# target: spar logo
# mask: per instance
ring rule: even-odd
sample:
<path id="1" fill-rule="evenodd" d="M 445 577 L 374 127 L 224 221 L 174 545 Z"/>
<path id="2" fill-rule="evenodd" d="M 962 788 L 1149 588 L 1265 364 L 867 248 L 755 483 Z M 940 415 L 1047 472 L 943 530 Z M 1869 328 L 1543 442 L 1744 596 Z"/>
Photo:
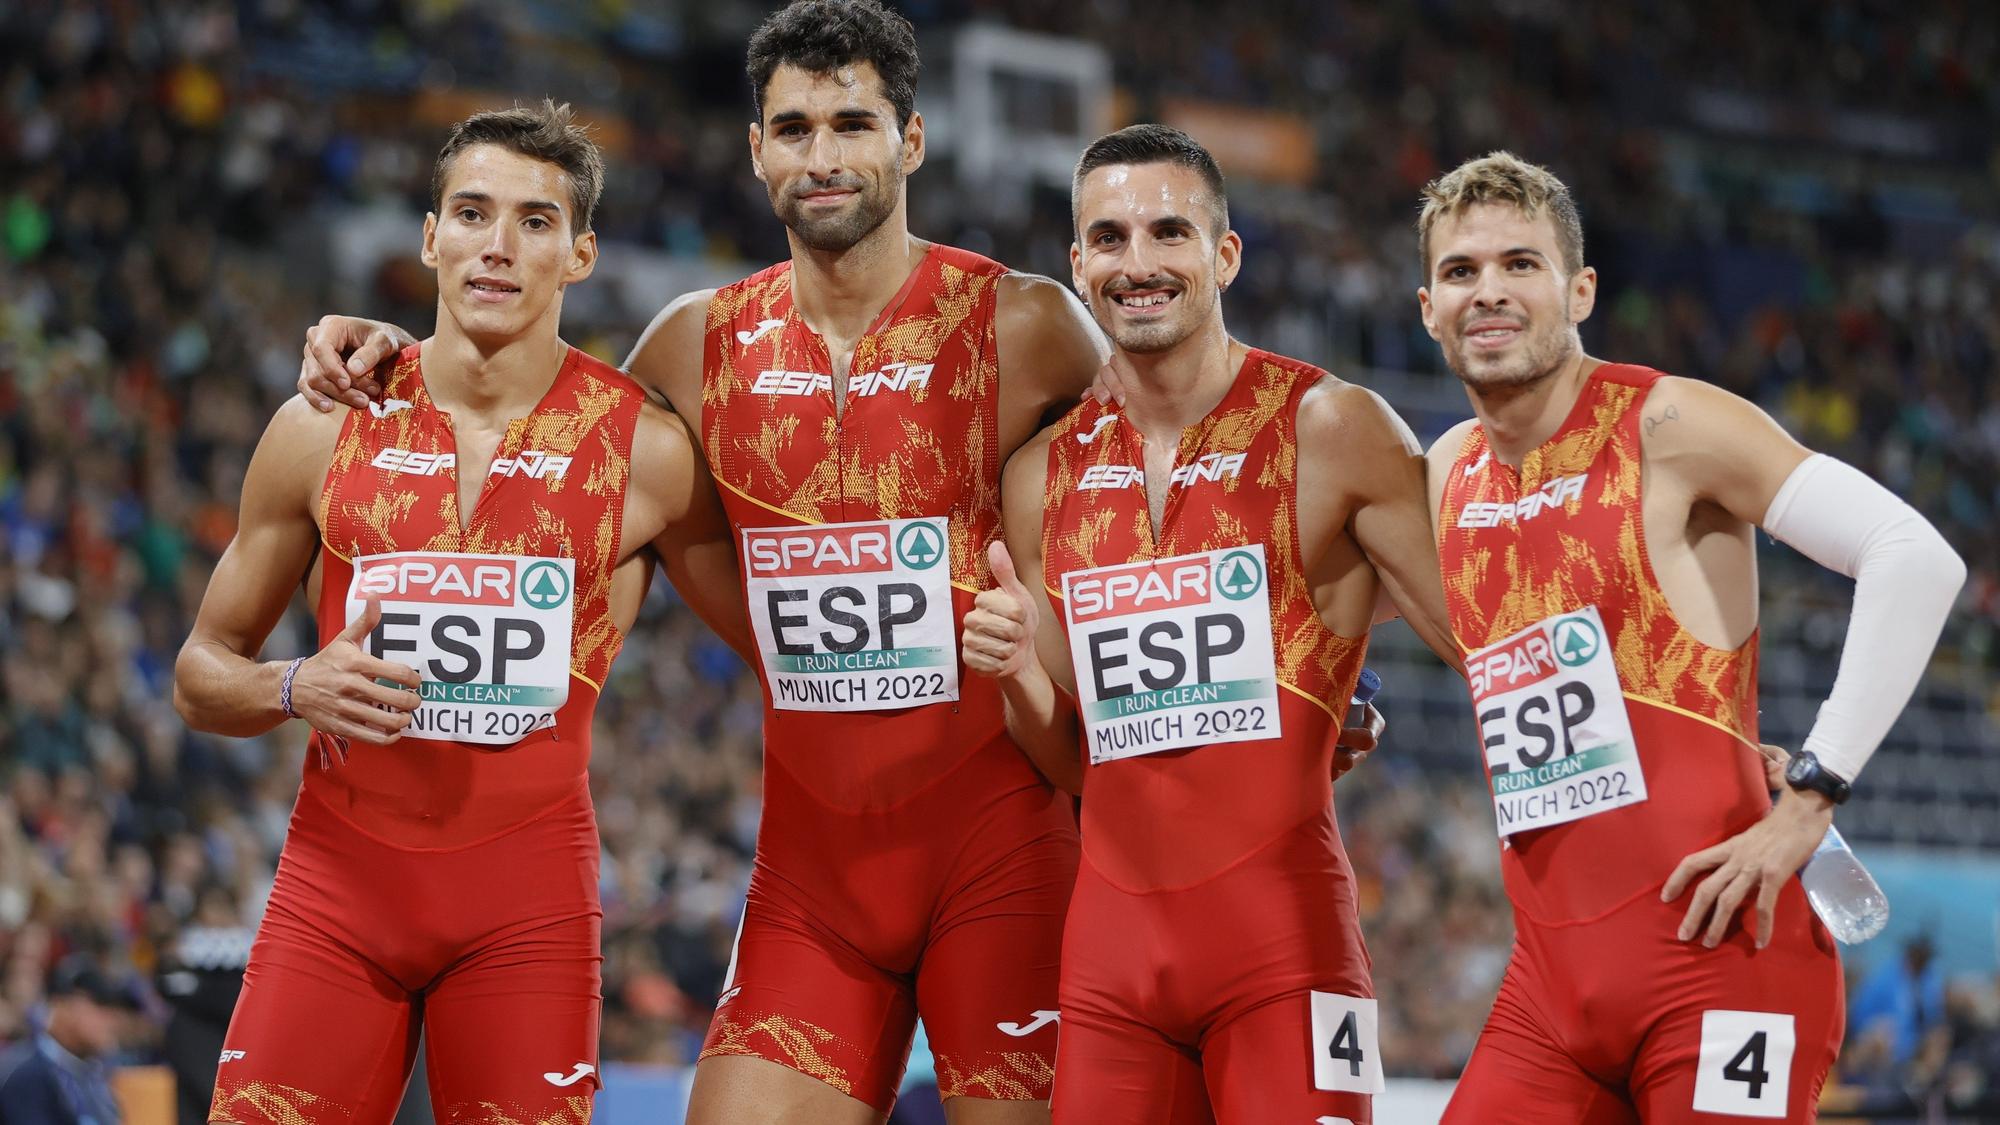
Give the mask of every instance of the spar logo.
<path id="1" fill-rule="evenodd" d="M 530 566 L 522 576 L 521 585 L 521 598 L 531 609 L 550 610 L 560 608 L 571 596 L 571 584 L 561 567 L 553 562 L 541 561 Z"/>
<path id="2" fill-rule="evenodd" d="M 1544 631 L 1536 627 L 1512 641 L 1483 654 L 1477 654 L 1467 662 L 1467 672 L 1473 695 L 1479 699 L 1498 692 L 1506 692 L 1540 683 L 1557 672 L 1557 658 Z M 1594 637 L 1595 631 L 1587 621 L 1569 617 L 1558 625 L 1558 636 L 1563 625 L 1580 624 Z"/>
<path id="3" fill-rule="evenodd" d="M 904 528 L 896 539 L 895 547 L 898 559 L 907 567 L 917 570 L 929 569 L 943 557 L 943 545 L 936 529 L 924 523 L 912 523 Z"/>
<path id="4" fill-rule="evenodd" d="M 1215 570 L 1215 587 L 1224 597 L 1238 601 L 1250 598 L 1263 590 L 1265 577 L 1263 567 L 1255 556 L 1246 551 L 1233 551 L 1218 560 Z"/>
<path id="5" fill-rule="evenodd" d="M 1066 584 L 1073 622 L 1079 624 L 1100 618 L 1206 604 L 1211 600 L 1211 570 L 1206 559 L 1194 558 L 1170 564 L 1142 563 L 1068 579 Z M 1261 567 L 1256 580 L 1261 584 Z"/>
<path id="6" fill-rule="evenodd" d="M 1572 617 L 1563 619 L 1556 624 L 1553 631 L 1556 656 L 1563 666 L 1572 668 L 1584 666 L 1598 653 L 1602 642 L 1598 629 L 1586 618 Z"/>
<path id="7" fill-rule="evenodd" d="M 792 529 L 756 529 L 744 531 L 746 560 L 753 578 L 785 578 L 889 572 L 895 568 L 890 557 L 890 523 L 878 522 L 836 527 L 804 527 Z M 910 539 L 911 528 L 906 528 L 901 540 L 909 540 L 912 553 L 926 545 Z M 933 530 L 929 547 L 934 554 L 942 554 Z"/>
<path id="8" fill-rule="evenodd" d="M 465 605 L 512 606 L 515 602 L 515 568 L 511 565 L 489 561 L 470 561 L 460 556 L 404 554 L 365 564 L 358 578 L 356 598 L 375 596 L 399 602 L 426 602 Z M 567 582 L 552 562 L 536 565 L 556 570 L 556 580 L 563 585 L 562 598 L 568 598 Z M 549 605 L 561 605 L 560 599 Z"/>

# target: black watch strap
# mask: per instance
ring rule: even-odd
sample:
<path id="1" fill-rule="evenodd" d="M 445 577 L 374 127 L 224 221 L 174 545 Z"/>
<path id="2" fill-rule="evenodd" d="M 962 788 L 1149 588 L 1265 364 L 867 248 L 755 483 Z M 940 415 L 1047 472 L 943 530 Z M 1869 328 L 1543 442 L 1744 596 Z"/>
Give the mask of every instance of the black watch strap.
<path id="1" fill-rule="evenodd" d="M 1800 751 L 1792 756 L 1787 765 L 1785 776 L 1787 784 L 1795 790 L 1819 792 L 1837 805 L 1845 803 L 1851 795 L 1851 784 L 1823 766 L 1814 754 L 1808 751 Z"/>

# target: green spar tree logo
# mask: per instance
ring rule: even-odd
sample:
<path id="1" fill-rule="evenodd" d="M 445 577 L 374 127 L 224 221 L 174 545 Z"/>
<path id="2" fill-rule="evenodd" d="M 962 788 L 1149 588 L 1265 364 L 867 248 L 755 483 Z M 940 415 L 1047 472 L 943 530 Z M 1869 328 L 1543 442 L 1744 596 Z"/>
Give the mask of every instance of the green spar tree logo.
<path id="1" fill-rule="evenodd" d="M 543 561 L 534 564 L 527 569 L 521 580 L 521 597 L 531 608 L 547 610 L 558 608 L 567 601 L 571 593 L 571 583 L 559 565 L 553 562 Z"/>
<path id="2" fill-rule="evenodd" d="M 915 522 L 905 527 L 897 536 L 895 545 L 898 558 L 904 565 L 917 570 L 928 569 L 937 563 L 943 554 L 942 536 L 936 527 L 927 522 Z"/>
<path id="3" fill-rule="evenodd" d="M 1216 589 L 1231 600 L 1244 600 L 1258 593 L 1263 589 L 1264 577 L 1263 567 L 1254 555 L 1245 551 L 1234 551 L 1224 556 L 1217 564 L 1215 572 Z"/>
<path id="4" fill-rule="evenodd" d="M 1598 653 L 1602 642 L 1601 636 L 1595 625 L 1584 617 L 1571 617 L 1558 622 L 1554 630 L 1554 642 L 1557 658 L 1566 667 L 1579 667 L 1587 663 Z"/>

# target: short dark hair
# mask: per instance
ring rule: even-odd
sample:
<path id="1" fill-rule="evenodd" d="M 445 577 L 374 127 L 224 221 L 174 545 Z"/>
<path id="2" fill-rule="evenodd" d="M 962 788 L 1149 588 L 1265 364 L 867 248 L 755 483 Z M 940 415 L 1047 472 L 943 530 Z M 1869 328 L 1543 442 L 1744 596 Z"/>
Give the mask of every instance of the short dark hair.
<path id="1" fill-rule="evenodd" d="M 1072 184 L 1072 226 L 1078 221 L 1082 185 L 1089 174 L 1102 167 L 1123 164 L 1136 165 L 1170 163 L 1196 171 L 1213 196 L 1215 205 L 1215 234 L 1219 236 L 1230 227 L 1224 177 L 1211 153 L 1187 133 L 1163 124 L 1143 123 L 1129 126 L 1098 138 L 1086 148 L 1077 165 Z"/>
<path id="2" fill-rule="evenodd" d="M 794 0 L 766 19 L 749 40 L 746 68 L 759 122 L 763 119 L 764 92 L 779 66 L 792 65 L 810 73 L 831 75 L 842 67 L 864 62 L 872 64 L 882 79 L 885 94 L 896 110 L 899 129 L 906 129 L 915 110 L 916 82 L 920 64 L 914 30 L 908 20 L 876 0 Z"/>
<path id="3" fill-rule="evenodd" d="M 494 144 L 526 156 L 558 165 L 571 182 L 571 233 L 573 237 L 588 232 L 602 191 L 604 168 L 601 152 L 591 139 L 587 128 L 575 122 L 570 104 L 544 99 L 538 107 L 521 107 L 478 113 L 454 125 L 435 162 L 431 188 L 433 211 L 441 211 L 445 182 L 451 163 L 460 152 L 477 144 Z"/>

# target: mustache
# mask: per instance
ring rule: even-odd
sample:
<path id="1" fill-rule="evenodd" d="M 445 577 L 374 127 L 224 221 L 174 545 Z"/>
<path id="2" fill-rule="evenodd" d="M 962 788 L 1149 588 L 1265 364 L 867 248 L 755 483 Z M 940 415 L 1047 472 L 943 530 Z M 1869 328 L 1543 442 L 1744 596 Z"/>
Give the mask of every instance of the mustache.
<path id="1" fill-rule="evenodd" d="M 849 190 L 858 192 L 865 189 L 865 182 L 858 176 L 846 175 L 832 177 L 824 180 L 808 175 L 795 186 L 790 193 L 793 198 L 800 198 L 809 193 L 832 190 Z"/>
<path id="2" fill-rule="evenodd" d="M 1471 325 L 1479 321 L 1502 320 L 1519 329 L 1525 329 L 1528 324 L 1528 318 L 1504 314 L 1480 313 L 1462 316 L 1458 324 L 1458 330 L 1462 334 L 1469 330 Z"/>
<path id="3" fill-rule="evenodd" d="M 1156 275 L 1137 283 L 1121 278 L 1105 285 L 1100 291 L 1107 295 L 1138 290 L 1164 290 L 1179 292 L 1183 287 L 1177 282 L 1165 276 Z"/>

